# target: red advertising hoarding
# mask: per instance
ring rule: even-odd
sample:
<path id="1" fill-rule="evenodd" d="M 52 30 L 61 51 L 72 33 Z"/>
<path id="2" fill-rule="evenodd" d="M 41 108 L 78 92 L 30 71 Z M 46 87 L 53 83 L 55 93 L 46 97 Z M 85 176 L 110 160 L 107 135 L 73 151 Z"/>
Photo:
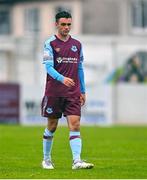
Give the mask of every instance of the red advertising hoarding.
<path id="1" fill-rule="evenodd" d="M 18 123 L 19 121 L 19 90 L 19 86 L 18 84 L 14 84 L 0 83 L 0 123 Z"/>

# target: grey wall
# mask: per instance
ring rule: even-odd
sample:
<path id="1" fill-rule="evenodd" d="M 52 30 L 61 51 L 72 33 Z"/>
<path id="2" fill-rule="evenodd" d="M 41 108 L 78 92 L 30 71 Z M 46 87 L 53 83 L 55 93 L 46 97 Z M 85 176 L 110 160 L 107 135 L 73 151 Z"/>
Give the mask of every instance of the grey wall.
<path id="1" fill-rule="evenodd" d="M 90 0 L 84 0 L 83 3 L 83 33 L 102 34 L 108 34 L 106 35 L 113 34 L 118 34 L 119 32 L 119 25 L 120 7 L 120 2 L 115 0 L 94 0 L 88 1 Z"/>

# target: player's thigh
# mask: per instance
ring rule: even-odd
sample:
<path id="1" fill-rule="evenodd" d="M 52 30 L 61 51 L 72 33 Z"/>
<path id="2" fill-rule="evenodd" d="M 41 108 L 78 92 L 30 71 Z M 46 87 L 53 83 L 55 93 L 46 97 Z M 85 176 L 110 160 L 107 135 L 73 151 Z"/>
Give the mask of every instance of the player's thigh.
<path id="1" fill-rule="evenodd" d="M 79 116 L 81 116 L 81 106 L 80 97 L 67 97 L 65 101 L 64 102 L 64 108 L 63 112 L 64 116 L 74 115 Z"/>
<path id="2" fill-rule="evenodd" d="M 68 126 L 70 131 L 79 131 L 80 129 L 80 116 L 74 115 L 68 115 L 67 117 L 66 115 Z"/>

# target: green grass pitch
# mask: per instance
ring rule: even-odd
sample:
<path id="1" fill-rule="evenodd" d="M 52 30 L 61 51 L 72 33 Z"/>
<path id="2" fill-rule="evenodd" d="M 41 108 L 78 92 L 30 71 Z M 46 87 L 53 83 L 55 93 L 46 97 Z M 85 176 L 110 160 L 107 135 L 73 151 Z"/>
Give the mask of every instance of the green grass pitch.
<path id="1" fill-rule="evenodd" d="M 33 126 L 29 127 L 25 126 L 5 125 L 0 125 L 0 178 L 7 178 L 34 179 L 45 179 L 43 178 L 52 179 L 54 178 L 59 179 L 119 179 L 136 179 L 147 178 L 147 127 L 116 126 L 108 127 L 97 127 L 99 126 L 91 127 L 81 127 L 81 132 L 83 141 L 83 145 L 82 158 L 90 162 L 94 163 L 95 167 L 89 170 L 71 170 L 72 158 L 69 144 L 68 135 L 68 128 L 59 126 L 54 137 L 54 143 L 53 147 L 52 158 L 54 162 L 56 168 L 53 170 L 45 170 L 41 168 L 42 154 L 42 135 L 45 127 L 39 127 Z"/>

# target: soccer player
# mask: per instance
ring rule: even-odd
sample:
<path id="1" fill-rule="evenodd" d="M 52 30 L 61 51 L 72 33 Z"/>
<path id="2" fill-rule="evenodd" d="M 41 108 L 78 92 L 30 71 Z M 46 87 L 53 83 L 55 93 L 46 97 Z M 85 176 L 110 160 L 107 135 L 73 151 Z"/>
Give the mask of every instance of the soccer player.
<path id="1" fill-rule="evenodd" d="M 47 117 L 48 120 L 47 127 L 44 132 L 43 139 L 43 156 L 42 167 L 45 169 L 54 169 L 51 157 L 51 153 L 53 138 L 55 132 L 58 124 L 58 119 L 62 117 L 62 113 L 66 117 L 69 129 L 69 140 L 72 153 L 73 159 L 72 169 L 88 169 L 93 168 L 94 165 L 81 160 L 81 156 L 82 142 L 80 134 L 80 126 L 81 106 L 83 106 L 85 102 L 85 92 L 84 75 L 82 63 L 83 63 L 83 55 L 81 43 L 77 40 L 71 37 L 69 34 L 71 27 L 72 22 L 72 18 L 71 14 L 65 11 L 63 11 L 56 14 L 55 19 L 55 24 L 57 29 L 57 33 L 45 41 L 44 47 L 43 64 L 45 65 L 47 73 L 45 92 L 42 102 L 42 116 Z"/>

